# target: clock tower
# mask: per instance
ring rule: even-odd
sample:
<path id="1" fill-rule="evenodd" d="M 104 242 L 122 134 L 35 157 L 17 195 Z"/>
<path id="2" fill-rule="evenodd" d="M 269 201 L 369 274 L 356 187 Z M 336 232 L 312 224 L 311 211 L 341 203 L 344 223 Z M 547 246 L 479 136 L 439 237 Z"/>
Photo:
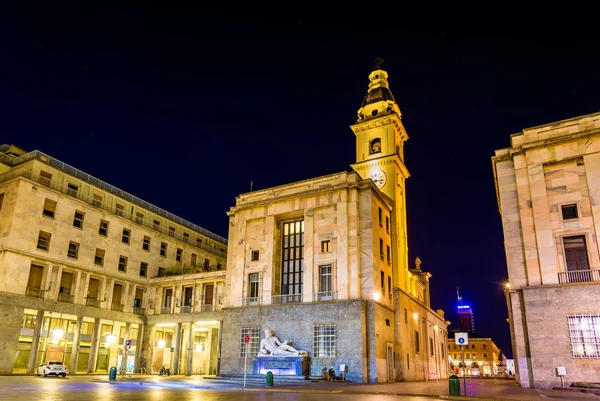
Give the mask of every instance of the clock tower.
<path id="1" fill-rule="evenodd" d="M 389 87 L 387 72 L 381 69 L 380 63 L 384 60 L 378 59 L 375 68 L 369 75 L 369 84 L 367 93 L 358 112 L 358 120 L 351 126 L 356 138 L 356 162 L 350 166 L 364 179 L 370 178 L 385 195 L 392 200 L 394 207 L 391 218 L 392 226 L 392 257 L 394 269 L 394 284 L 407 292 L 409 279 L 406 219 L 405 180 L 409 177 L 409 173 L 404 163 L 404 142 L 409 139 L 401 119 L 402 114 Z"/>

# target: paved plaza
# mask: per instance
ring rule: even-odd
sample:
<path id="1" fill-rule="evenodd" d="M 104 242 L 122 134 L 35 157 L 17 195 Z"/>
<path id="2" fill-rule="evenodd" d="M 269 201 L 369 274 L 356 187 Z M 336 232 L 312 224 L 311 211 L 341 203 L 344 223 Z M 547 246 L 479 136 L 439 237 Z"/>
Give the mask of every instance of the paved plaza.
<path id="1" fill-rule="evenodd" d="M 242 378 L 208 378 L 179 376 L 175 377 L 142 376 L 124 377 L 119 376 L 116 382 L 109 382 L 107 375 L 90 375 L 68 376 L 67 378 L 39 377 L 28 375 L 0 377 L 0 400 L 93 400 L 97 399 L 110 400 L 129 400 L 144 399 L 164 401 L 175 400 L 293 400 L 297 401 L 312 400 L 354 401 L 363 400 L 376 400 L 383 401 L 392 400 L 463 399 L 522 401 L 543 400 L 600 400 L 600 396 L 574 391 L 523 389 L 510 380 L 467 380 L 467 396 L 453 397 L 448 396 L 448 383 L 445 379 L 438 382 L 409 382 L 382 384 L 358 384 L 346 382 L 307 381 L 301 380 L 281 381 L 276 379 L 274 387 L 265 388 L 265 381 L 260 378 L 249 377 L 244 388 Z"/>

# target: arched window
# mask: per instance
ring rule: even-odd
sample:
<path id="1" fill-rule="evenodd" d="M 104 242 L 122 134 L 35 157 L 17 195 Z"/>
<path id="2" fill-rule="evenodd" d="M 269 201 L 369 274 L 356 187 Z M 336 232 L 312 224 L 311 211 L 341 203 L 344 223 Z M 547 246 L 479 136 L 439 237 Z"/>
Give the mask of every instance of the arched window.
<path id="1" fill-rule="evenodd" d="M 381 139 L 379 138 L 374 138 L 374 139 L 370 141 L 369 154 L 380 153 L 381 151 Z"/>

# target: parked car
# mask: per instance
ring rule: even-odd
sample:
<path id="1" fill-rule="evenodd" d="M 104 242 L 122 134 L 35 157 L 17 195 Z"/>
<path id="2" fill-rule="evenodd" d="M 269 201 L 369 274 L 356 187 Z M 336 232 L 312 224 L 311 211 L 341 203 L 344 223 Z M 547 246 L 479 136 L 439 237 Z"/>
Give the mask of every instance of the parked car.
<path id="1" fill-rule="evenodd" d="M 38 376 L 42 375 L 45 377 L 49 375 L 52 375 L 66 377 L 67 372 L 68 370 L 66 366 L 62 362 L 58 361 L 50 361 L 39 365 L 37 373 Z"/>

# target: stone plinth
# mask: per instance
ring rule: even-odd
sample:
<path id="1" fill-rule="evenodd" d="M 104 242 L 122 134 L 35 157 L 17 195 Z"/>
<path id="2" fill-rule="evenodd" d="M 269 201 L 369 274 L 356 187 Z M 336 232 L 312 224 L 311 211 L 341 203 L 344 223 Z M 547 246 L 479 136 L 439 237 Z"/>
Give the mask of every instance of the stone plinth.
<path id="1" fill-rule="evenodd" d="M 310 358 L 301 356 L 258 356 L 253 358 L 253 374 L 266 374 L 266 372 L 271 371 L 273 375 L 286 376 L 303 376 L 308 377 L 310 373 Z"/>

